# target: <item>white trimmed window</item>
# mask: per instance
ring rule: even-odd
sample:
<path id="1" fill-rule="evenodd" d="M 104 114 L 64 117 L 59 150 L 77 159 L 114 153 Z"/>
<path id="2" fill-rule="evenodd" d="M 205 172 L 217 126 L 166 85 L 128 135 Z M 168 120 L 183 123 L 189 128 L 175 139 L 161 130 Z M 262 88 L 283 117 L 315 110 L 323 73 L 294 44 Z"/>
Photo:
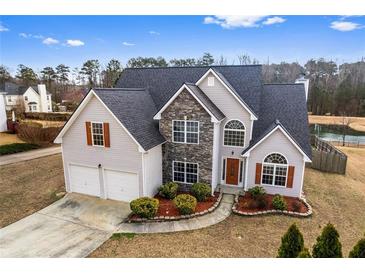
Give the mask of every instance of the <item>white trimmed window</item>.
<path id="1" fill-rule="evenodd" d="M 26 96 L 24 97 L 25 101 L 28 101 L 28 97 Z"/>
<path id="2" fill-rule="evenodd" d="M 172 164 L 173 172 L 173 181 L 183 183 L 192 184 L 198 182 L 198 165 L 197 163 L 193 163 L 177 161 L 173 161 L 173 166 Z"/>
<path id="3" fill-rule="evenodd" d="M 199 144 L 199 122 L 197 121 L 177 120 L 173 120 L 173 142 L 176 143 Z"/>
<path id="4" fill-rule="evenodd" d="M 288 169 L 288 164 L 286 159 L 283 155 L 276 153 L 274 153 L 269 155 L 264 159 L 263 166 L 261 183 L 267 185 L 281 186 L 285 186 L 286 185 Z"/>
<path id="5" fill-rule="evenodd" d="M 227 122 L 224 128 L 224 144 L 225 146 L 244 147 L 245 129 L 245 127 L 243 123 L 238 120 L 232 120 L 228 122 Z"/>
<path id="6" fill-rule="evenodd" d="M 103 123 L 97 122 L 92 122 L 91 124 L 92 140 L 92 144 L 95 146 L 104 146 L 104 138 L 103 127 Z"/>
<path id="7" fill-rule="evenodd" d="M 213 77 L 208 77 L 208 86 L 214 86 L 214 82 L 215 78 Z"/>

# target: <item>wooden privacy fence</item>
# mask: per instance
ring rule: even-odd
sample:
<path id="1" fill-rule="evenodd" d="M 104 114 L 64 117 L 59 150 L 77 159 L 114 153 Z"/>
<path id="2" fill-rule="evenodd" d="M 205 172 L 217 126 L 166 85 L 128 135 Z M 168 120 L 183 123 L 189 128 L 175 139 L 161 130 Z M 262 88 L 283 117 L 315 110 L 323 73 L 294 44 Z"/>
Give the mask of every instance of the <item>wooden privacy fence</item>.
<path id="1" fill-rule="evenodd" d="M 314 135 L 311 136 L 312 154 L 312 162 L 311 167 L 322 171 L 342 174 L 346 174 L 347 155 L 342 152 L 335 147 L 331 144 L 321 139 Z"/>

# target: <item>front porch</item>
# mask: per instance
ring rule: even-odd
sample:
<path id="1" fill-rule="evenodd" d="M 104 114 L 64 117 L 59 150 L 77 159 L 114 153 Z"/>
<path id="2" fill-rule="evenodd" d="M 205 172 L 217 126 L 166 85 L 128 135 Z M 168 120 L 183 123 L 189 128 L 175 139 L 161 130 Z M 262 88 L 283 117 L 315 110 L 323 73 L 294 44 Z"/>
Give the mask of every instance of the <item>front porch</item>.
<path id="1" fill-rule="evenodd" d="M 231 186 L 224 184 L 218 184 L 216 188 L 216 191 L 221 192 L 225 194 L 240 195 L 244 195 L 245 191 L 244 191 L 243 187 Z"/>

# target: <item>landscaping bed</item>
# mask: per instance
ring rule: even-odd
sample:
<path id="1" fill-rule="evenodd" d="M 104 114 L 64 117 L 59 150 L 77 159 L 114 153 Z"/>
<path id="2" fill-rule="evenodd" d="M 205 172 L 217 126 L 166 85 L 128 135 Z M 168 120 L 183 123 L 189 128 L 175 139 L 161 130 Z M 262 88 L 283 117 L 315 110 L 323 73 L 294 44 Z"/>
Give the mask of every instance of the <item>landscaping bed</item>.
<path id="1" fill-rule="evenodd" d="M 312 210 L 310 206 L 305 199 L 294 198 L 294 197 L 281 196 L 284 201 L 285 201 L 286 207 L 285 209 L 276 209 L 273 205 L 273 200 L 276 195 L 266 194 L 262 197 L 264 201 L 263 206 L 258 206 L 255 202 L 250 193 L 246 193 L 242 196 L 235 197 L 235 203 L 232 208 L 233 212 L 240 215 L 251 216 L 256 215 L 277 213 L 295 216 L 300 216 L 304 217 L 308 216 L 312 214 Z"/>
<path id="2" fill-rule="evenodd" d="M 179 210 L 174 204 L 173 200 L 165 198 L 158 194 L 154 198 L 158 199 L 159 203 L 158 210 L 156 216 L 152 218 L 142 218 L 137 215 L 133 213 L 129 216 L 128 222 L 135 222 L 158 221 L 169 221 L 182 219 L 193 218 L 191 217 L 201 216 L 213 211 L 219 204 L 223 193 L 215 192 L 213 196 L 209 196 L 206 200 L 201 202 L 197 202 L 196 208 L 194 213 L 185 215 L 180 214 Z M 177 194 L 190 194 L 185 192 L 180 192 Z"/>

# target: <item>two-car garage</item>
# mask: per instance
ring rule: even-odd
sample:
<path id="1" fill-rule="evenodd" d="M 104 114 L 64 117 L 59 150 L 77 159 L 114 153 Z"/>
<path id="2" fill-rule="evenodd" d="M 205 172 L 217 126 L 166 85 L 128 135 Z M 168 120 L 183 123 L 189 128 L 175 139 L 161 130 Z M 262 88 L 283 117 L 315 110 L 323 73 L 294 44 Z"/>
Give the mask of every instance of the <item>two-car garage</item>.
<path id="1" fill-rule="evenodd" d="M 132 200 L 139 197 L 139 190 L 138 175 L 134 173 L 125 172 L 117 170 L 73 164 L 69 164 L 69 170 L 70 192 L 75 192 L 108 199 L 130 202 Z"/>

